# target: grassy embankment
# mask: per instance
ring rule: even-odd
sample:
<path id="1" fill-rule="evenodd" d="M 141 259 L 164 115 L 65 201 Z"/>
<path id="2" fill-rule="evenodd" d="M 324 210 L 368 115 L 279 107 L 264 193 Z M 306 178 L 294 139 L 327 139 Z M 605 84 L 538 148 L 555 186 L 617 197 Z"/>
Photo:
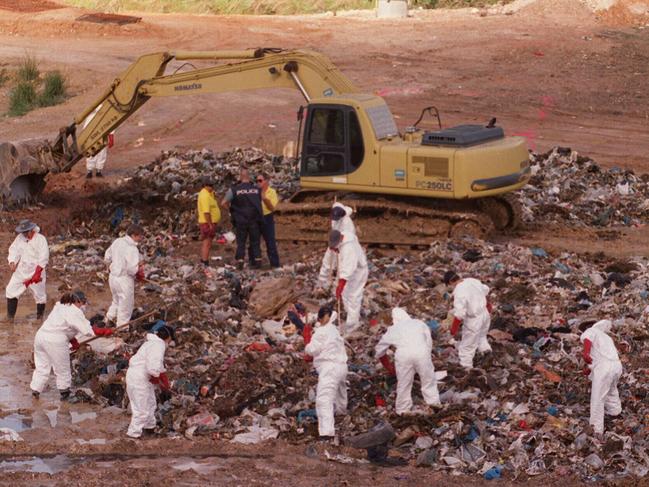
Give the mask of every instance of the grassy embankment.
<path id="1" fill-rule="evenodd" d="M 377 0 L 62 0 L 68 5 L 114 13 L 132 11 L 167 13 L 230 14 L 255 14 L 259 15 L 274 14 L 286 15 L 324 12 L 331 11 L 361 9 L 370 9 L 375 7 Z M 507 3 L 512 0 L 411 0 L 410 7 L 440 8 L 480 7 L 500 2 Z"/>

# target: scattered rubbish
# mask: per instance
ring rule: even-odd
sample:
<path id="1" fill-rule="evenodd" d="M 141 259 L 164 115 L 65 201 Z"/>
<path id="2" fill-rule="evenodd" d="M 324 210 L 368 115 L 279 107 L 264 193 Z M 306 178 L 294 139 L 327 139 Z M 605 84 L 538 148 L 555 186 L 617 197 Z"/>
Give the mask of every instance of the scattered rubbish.
<path id="1" fill-rule="evenodd" d="M 236 443 L 249 444 L 254 444 L 259 443 L 266 440 L 278 438 L 277 437 L 280 432 L 272 428 L 267 428 L 254 425 L 249 428 L 248 432 L 238 434 L 234 437 L 232 441 Z"/>
<path id="2" fill-rule="evenodd" d="M 364 295 L 359 338 L 349 338 L 348 412 L 336 417 L 336 431 L 348 446 L 366 449 L 369 461 L 383 465 L 398 458 L 459 473 L 485 474 L 502 463 L 512 478 L 564 470 L 581 476 L 592 476 L 597 462 L 584 463 L 596 441 L 587 433 L 590 383 L 581 373 L 579 336 L 583 327 L 601 318 L 624 319 L 610 334 L 624 355 L 625 368 L 619 384 L 624 414 L 608 426 L 606 433 L 629 437 L 622 461 L 598 452 L 604 460 L 596 475 L 633 474 L 649 467 L 643 426 L 649 413 L 642 381 L 646 371 L 642 359 L 649 347 L 645 326 L 648 315 L 649 260 L 645 258 L 614 259 L 602 254 L 577 254 L 515 244 L 467 240 L 432 241 L 427 248 L 396 253 L 369 247 L 370 276 Z M 297 166 L 254 149 L 239 149 L 221 154 L 208 151 L 165 151 L 154 162 L 139 168 L 104 195 L 96 206 L 79 207 L 66 234 L 52 235 L 52 271 L 64 276 L 67 285 L 108 287 L 108 275 L 102 256 L 113 235 L 138 219 L 147 233 L 139 247 L 146 260 L 146 277 L 158 287 L 144 294 L 138 283 L 138 312 L 165 309 L 176 331 L 175 343 L 166 352 L 165 363 L 174 393 L 158 398 L 157 418 L 163 435 L 192 437 L 217 433 L 226 440 L 253 444 L 275 437 L 302 444 L 317 440 L 315 390 L 317 379 L 310 364 L 304 361 L 302 336 L 290 313 L 299 301 L 307 309 L 303 324 L 329 300 L 313 293 L 325 244 L 309 244 L 298 261 L 275 270 L 237 270 L 226 257 L 205 267 L 184 250 L 199 234 L 195 216 L 195 198 L 202 174 L 214 175 L 219 197 L 234 182 L 242 161 L 254 172 L 267 171 L 283 199 L 298 189 Z M 642 224 L 649 218 L 649 180 L 624 170 L 606 170 L 571 150 L 558 148 L 546 154 L 531 154 L 532 178 L 519 194 L 524 220 L 537 224 L 560 221 L 575 226 Z M 370 353 L 389 321 L 385 313 L 398 304 L 428 324 L 433 336 L 433 361 L 444 370 L 436 372 L 443 409 L 400 418 L 394 413 L 395 380 L 386 376 Z M 449 334 L 451 297 L 441 278 L 450 267 L 463 276 L 477 276 L 490 287 L 493 310 L 489 340 L 494 353 L 476 355 L 475 370 L 460 371 L 454 341 Z M 129 359 L 144 339 L 145 328 L 135 326 L 120 333 L 121 343 L 112 351 L 79 350 L 72 359 L 75 398 L 122 412 L 127 405 L 123 378 Z M 370 433 L 380 418 L 393 424 L 370 442 L 348 440 Z M 415 407 L 423 407 L 421 397 L 415 395 Z"/>
<path id="3" fill-rule="evenodd" d="M 9 428 L 4 427 L 0 427 L 0 441 L 13 441 L 11 442 L 23 441 L 22 437 L 14 430 Z"/>
<path id="4" fill-rule="evenodd" d="M 76 424 L 88 420 L 92 420 L 97 418 L 97 413 L 93 412 L 80 412 L 70 411 L 71 420 L 72 424 Z"/>
<path id="5" fill-rule="evenodd" d="M 499 466 L 495 466 L 487 470 L 483 475 L 484 479 L 487 480 L 492 480 L 501 478 L 502 469 L 503 468 Z"/>
<path id="6" fill-rule="evenodd" d="M 103 438 L 98 438 L 94 439 L 87 440 L 81 439 L 77 439 L 77 442 L 82 445 L 103 445 L 107 444 L 107 440 Z"/>

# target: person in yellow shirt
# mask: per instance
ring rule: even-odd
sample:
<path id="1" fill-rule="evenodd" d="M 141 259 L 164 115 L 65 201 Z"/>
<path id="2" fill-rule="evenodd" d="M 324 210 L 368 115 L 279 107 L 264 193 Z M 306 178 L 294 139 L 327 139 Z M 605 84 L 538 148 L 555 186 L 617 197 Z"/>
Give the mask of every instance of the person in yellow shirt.
<path id="1" fill-rule="evenodd" d="M 202 180 L 202 188 L 198 194 L 197 203 L 198 222 L 199 224 L 202 243 L 201 250 L 201 262 L 208 267 L 209 264 L 209 255 L 212 242 L 216 234 L 216 225 L 220 220 L 221 216 L 219 207 L 214 192 L 212 179 L 206 176 Z"/>
<path id="2" fill-rule="evenodd" d="M 275 234 L 274 216 L 273 215 L 279 200 L 277 193 L 270 185 L 269 177 L 266 173 L 262 173 L 257 176 L 257 183 L 262 192 L 262 199 L 263 221 L 261 225 L 261 233 L 267 248 L 267 253 L 271 267 L 276 268 L 280 267 L 280 263 L 276 241 Z"/>

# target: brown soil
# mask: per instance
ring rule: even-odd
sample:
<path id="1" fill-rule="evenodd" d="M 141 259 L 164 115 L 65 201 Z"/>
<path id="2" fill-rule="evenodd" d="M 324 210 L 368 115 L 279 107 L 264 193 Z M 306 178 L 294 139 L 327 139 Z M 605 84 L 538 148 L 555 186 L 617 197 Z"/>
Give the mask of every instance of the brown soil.
<path id="1" fill-rule="evenodd" d="M 649 29 L 638 29 L 616 18 L 613 26 L 570 0 L 544 0 L 512 15 L 479 15 L 467 10 L 424 12 L 406 20 L 376 20 L 367 16 L 233 17 L 141 14 L 142 22 L 123 26 L 75 21 L 85 11 L 59 7 L 49 1 L 0 0 L 0 67 L 15 69 L 26 52 L 39 58 L 42 70 L 61 69 L 69 79 L 71 97 L 62 105 L 35 111 L 21 118 L 3 118 L 1 131 L 3 141 L 56 136 L 59 127 L 69 124 L 106 86 L 140 54 L 162 50 L 202 50 L 270 46 L 317 49 L 325 53 L 363 90 L 385 96 L 402 128 L 416 120 L 422 107 L 434 104 L 440 109 L 444 125 L 486 121 L 495 115 L 508 133 L 527 135 L 531 148 L 543 151 L 555 145 L 571 146 L 606 166 L 619 166 L 649 172 L 649 95 L 645 86 L 649 71 Z M 24 433 L 25 443 L 0 445 L 0 454 L 91 453 L 107 454 L 52 477 L 47 474 L 2 474 L 1 483 L 27 485 L 59 484 L 126 485 L 156 484 L 301 485 L 480 485 L 482 479 L 448 477 L 444 473 L 410 467 L 391 469 L 339 464 L 305 457 L 303 447 L 277 442 L 262 446 L 236 447 L 218 439 L 125 441 L 123 434 L 129 416 L 100 411 L 97 421 L 51 427 L 44 424 Z M 0 249 L 8 248 L 14 222 L 24 215 L 36 219 L 50 236 L 63 227 L 72 210 L 80 211 L 101 184 L 110 184 L 134 166 L 152 160 L 161 150 L 176 146 L 219 149 L 255 145 L 278 153 L 296 135 L 295 111 L 302 101 L 296 92 L 259 92 L 152 100 L 118 130 L 116 147 L 110 152 L 105 181 L 86 183 L 80 164 L 69 174 L 49 178 L 47 208 L 4 213 Z M 36 326 L 23 321 L 12 328 L 0 327 L 0 407 L 4 413 L 21 408 L 45 422 L 44 411 L 58 406 L 54 391 L 47 392 L 39 404 L 32 403 L 28 388 L 31 345 Z M 603 251 L 622 256 L 647 253 L 648 227 L 602 231 L 532 226 L 497 239 L 583 252 Z M 159 454 L 191 456 L 192 452 L 223 454 L 209 462 L 217 468 L 207 475 L 171 468 L 169 459 Z M 575 485 L 580 482 L 555 475 L 528 485 Z M 81 447 L 76 439 L 105 438 L 107 445 Z M 117 453 L 153 453 L 158 459 L 120 458 Z M 6 111 L 9 85 L 0 89 L 0 112 Z M 99 307 L 108 300 L 104 290 L 90 297 Z M 58 294 L 59 276 L 50 275 L 51 296 Z M 32 312 L 29 299 L 21 302 L 20 317 Z M 294 248 L 290 260 L 298 260 L 304 249 Z M 510 478 L 498 485 L 512 485 Z M 5 267 L 0 278 L 7 279 Z"/>
<path id="2" fill-rule="evenodd" d="M 0 9 L 21 12 L 38 12 L 55 9 L 62 8 L 59 4 L 45 0 L 2 0 L 0 3 Z"/>

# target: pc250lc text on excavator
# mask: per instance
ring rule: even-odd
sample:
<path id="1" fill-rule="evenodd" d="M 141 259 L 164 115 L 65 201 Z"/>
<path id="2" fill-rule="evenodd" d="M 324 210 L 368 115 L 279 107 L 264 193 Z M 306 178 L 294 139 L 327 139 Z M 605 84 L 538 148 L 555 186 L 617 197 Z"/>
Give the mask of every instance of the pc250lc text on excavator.
<path id="1" fill-rule="evenodd" d="M 381 97 L 362 93 L 323 55 L 311 50 L 253 49 L 255 50 L 159 53 L 143 55 L 112 82 L 109 88 L 68 126 L 61 129 L 54 143 L 0 145 L 0 185 L 6 197 L 19 197 L 42 190 L 44 173 L 69 171 L 82 157 L 94 155 L 106 145 L 108 136 L 151 98 L 270 88 L 298 89 L 307 102 L 300 133 L 299 167 L 301 191 L 279 207 L 278 234 L 279 238 L 320 239 L 325 224 L 314 224 L 314 219 L 325 218 L 334 197 L 354 207 L 361 227 L 363 219 L 385 220 L 386 225 L 372 225 L 381 230 L 376 235 L 363 234 L 363 242 L 413 244 L 429 242 L 434 237 L 483 236 L 495 229 L 502 230 L 515 227 L 519 221 L 518 203 L 511 193 L 523 186 L 529 178 L 528 151 L 523 137 L 506 137 L 494 120 L 486 125 L 461 125 L 429 132 L 419 129 L 417 123 L 400 134 L 389 108 Z M 214 61 L 212 66 L 165 74 L 169 63 L 173 61 Z"/>

